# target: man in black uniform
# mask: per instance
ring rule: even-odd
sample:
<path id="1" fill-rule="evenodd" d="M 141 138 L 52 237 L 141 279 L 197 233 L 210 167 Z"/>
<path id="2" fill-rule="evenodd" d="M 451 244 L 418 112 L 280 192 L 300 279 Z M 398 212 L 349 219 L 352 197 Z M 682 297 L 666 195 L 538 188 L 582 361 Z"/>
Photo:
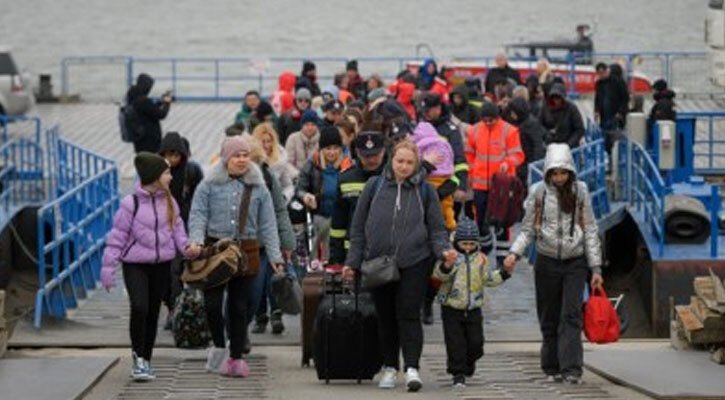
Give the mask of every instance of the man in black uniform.
<path id="1" fill-rule="evenodd" d="M 330 255 L 329 260 L 330 264 L 344 264 L 349 243 L 348 229 L 353 217 L 357 201 L 367 181 L 372 177 L 379 175 L 384 168 L 385 152 L 385 141 L 382 133 L 373 131 L 364 131 L 359 134 L 353 143 L 357 158 L 354 165 L 341 173 L 339 177 L 339 187 L 338 194 L 331 219 L 331 228 L 329 244 L 330 248 Z"/>

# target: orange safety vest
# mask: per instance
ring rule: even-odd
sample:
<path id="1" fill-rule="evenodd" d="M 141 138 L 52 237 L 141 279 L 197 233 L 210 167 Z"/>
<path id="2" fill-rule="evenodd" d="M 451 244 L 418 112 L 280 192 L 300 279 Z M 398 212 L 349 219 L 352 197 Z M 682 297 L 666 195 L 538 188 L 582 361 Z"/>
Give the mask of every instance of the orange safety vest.
<path id="1" fill-rule="evenodd" d="M 469 183 L 473 190 L 489 190 L 493 175 L 498 172 L 502 163 L 508 164 L 507 175 L 515 175 L 516 167 L 522 164 L 525 158 L 521 146 L 518 128 L 506 122 L 499 118 L 492 130 L 481 121 L 467 129 L 465 148 L 466 157 L 469 165 Z"/>

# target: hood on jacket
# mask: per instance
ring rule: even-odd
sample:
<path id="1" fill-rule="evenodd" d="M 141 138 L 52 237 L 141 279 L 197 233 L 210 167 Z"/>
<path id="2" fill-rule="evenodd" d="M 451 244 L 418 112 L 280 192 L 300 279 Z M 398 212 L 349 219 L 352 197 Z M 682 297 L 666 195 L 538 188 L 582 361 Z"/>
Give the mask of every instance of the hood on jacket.
<path id="1" fill-rule="evenodd" d="M 176 151 L 182 155 L 182 160 L 181 165 L 185 164 L 189 157 L 189 152 L 188 148 L 184 142 L 184 138 L 177 132 L 168 132 L 162 139 L 159 152 L 160 155 L 167 151 Z"/>
<path id="2" fill-rule="evenodd" d="M 425 59 L 419 70 L 419 75 L 423 81 L 427 85 L 431 85 L 434 79 L 438 72 L 437 65 L 433 58 Z M 435 70 L 433 74 L 429 74 L 427 71 L 429 65 L 435 65 Z"/>
<path id="3" fill-rule="evenodd" d="M 293 93 L 297 79 L 294 73 L 287 71 L 280 74 L 278 78 L 278 89 L 282 91 Z"/>
<path id="4" fill-rule="evenodd" d="M 452 108 L 457 109 L 464 109 L 468 104 L 469 98 L 469 94 L 470 88 L 465 84 L 459 84 L 453 88 L 450 94 L 451 101 L 450 102 Z M 452 100 L 453 95 L 458 95 L 464 100 L 459 107 Z"/>
<path id="5" fill-rule="evenodd" d="M 427 137 L 437 137 L 438 133 L 434 126 L 430 123 L 426 122 L 420 122 L 415 128 L 411 137 L 412 141 L 416 143 Z"/>
<path id="6" fill-rule="evenodd" d="M 127 94 L 127 102 L 129 103 L 140 97 L 146 96 L 150 93 L 154 83 L 154 79 L 150 75 L 142 73 L 137 76 L 136 84 L 130 87 Z"/>
<path id="7" fill-rule="evenodd" d="M 328 85 L 322 92 L 324 98 L 325 93 L 330 93 L 328 94 L 332 95 L 332 99 L 337 100 L 339 99 L 339 94 L 340 90 L 337 86 L 333 85 Z"/>
<path id="8" fill-rule="evenodd" d="M 234 180 L 229 175 L 227 170 L 223 163 L 219 161 L 212 169 L 207 179 L 211 184 L 223 184 Z M 248 185 L 266 185 L 261 169 L 257 164 L 250 162 L 248 170 L 242 177 L 243 182 Z"/>
<path id="9" fill-rule="evenodd" d="M 516 97 L 507 105 L 506 115 L 514 125 L 518 126 L 527 120 L 530 114 L 529 105 L 525 99 Z M 515 119 L 511 116 L 511 111 L 517 115 Z"/>
<path id="10" fill-rule="evenodd" d="M 558 168 L 567 170 L 576 176 L 577 172 L 576 169 L 569 145 L 564 143 L 553 143 L 548 145 L 544 163 L 544 177 L 549 171 L 549 170 Z"/>

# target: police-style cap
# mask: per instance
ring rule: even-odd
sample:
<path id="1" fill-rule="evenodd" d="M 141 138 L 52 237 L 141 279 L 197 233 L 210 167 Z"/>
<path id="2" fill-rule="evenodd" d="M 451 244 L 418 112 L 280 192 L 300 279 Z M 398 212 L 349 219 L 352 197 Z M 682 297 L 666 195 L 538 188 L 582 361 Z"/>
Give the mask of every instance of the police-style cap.
<path id="1" fill-rule="evenodd" d="M 385 143 L 384 137 L 381 132 L 369 131 L 362 131 L 356 138 L 354 142 L 354 148 L 359 152 L 361 156 L 371 156 L 379 154 L 384 149 Z"/>

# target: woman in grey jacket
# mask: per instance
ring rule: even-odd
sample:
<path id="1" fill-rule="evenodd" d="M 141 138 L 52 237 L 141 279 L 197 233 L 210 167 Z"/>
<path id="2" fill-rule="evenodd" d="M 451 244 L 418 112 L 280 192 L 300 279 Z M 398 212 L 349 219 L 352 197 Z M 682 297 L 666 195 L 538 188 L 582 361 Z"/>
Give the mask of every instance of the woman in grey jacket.
<path id="1" fill-rule="evenodd" d="M 273 268 L 277 270 L 284 268 L 272 199 L 259 168 L 249 158 L 250 147 L 246 138 L 239 136 L 226 138 L 222 144 L 221 157 L 222 162 L 215 166 L 209 177 L 198 186 L 192 204 L 189 222 L 190 242 L 194 244 L 190 249 L 198 251 L 201 245 L 225 238 L 246 239 L 258 239 L 265 250 Z M 206 368 L 210 371 L 218 371 L 226 376 L 244 377 L 248 375 L 249 369 L 245 361 L 241 358 L 244 344 L 247 340 L 247 322 L 246 311 L 249 294 L 254 277 L 233 277 L 227 284 L 206 290 L 204 294 L 207 317 L 214 345 L 209 351 Z M 239 234 L 238 229 L 241 199 L 246 190 L 252 190 L 247 220 L 243 234 Z M 223 297 L 225 288 L 227 292 L 230 348 L 229 357 L 225 360 L 225 348 L 224 321 L 222 315 Z"/>
<path id="2" fill-rule="evenodd" d="M 373 290 L 372 294 L 380 326 L 380 344 L 383 355 L 383 375 L 378 385 L 382 388 L 395 388 L 401 348 L 403 354 L 406 385 L 409 391 L 418 391 L 422 385 L 418 371 L 423 344 L 423 335 L 420 317 L 420 309 L 435 259 L 455 260 L 456 252 L 450 247 L 436 190 L 425 180 L 421 170 L 417 147 L 412 142 L 404 141 L 394 147 L 390 163 L 381 176 L 368 181 L 358 201 L 350 231 L 351 243 L 343 273 L 346 279 L 351 279 L 364 261 L 385 255 L 394 255 L 400 274 L 400 280 Z"/>
<path id="3" fill-rule="evenodd" d="M 535 280 L 537 309 L 543 340 L 541 354 L 541 366 L 550 381 L 564 381 L 571 384 L 581 383 L 583 351 L 581 339 L 582 321 L 582 296 L 587 279 L 591 274 L 591 287 L 603 285 L 601 273 L 602 258 L 598 229 L 586 183 L 577 180 L 576 171 L 570 149 L 567 144 L 550 144 L 547 149 L 544 168 L 544 181 L 532 186 L 525 204 L 525 213 L 520 232 L 503 264 L 508 268 L 512 267 L 524 254 L 530 243 L 535 242 L 537 253 L 535 268 Z"/>

